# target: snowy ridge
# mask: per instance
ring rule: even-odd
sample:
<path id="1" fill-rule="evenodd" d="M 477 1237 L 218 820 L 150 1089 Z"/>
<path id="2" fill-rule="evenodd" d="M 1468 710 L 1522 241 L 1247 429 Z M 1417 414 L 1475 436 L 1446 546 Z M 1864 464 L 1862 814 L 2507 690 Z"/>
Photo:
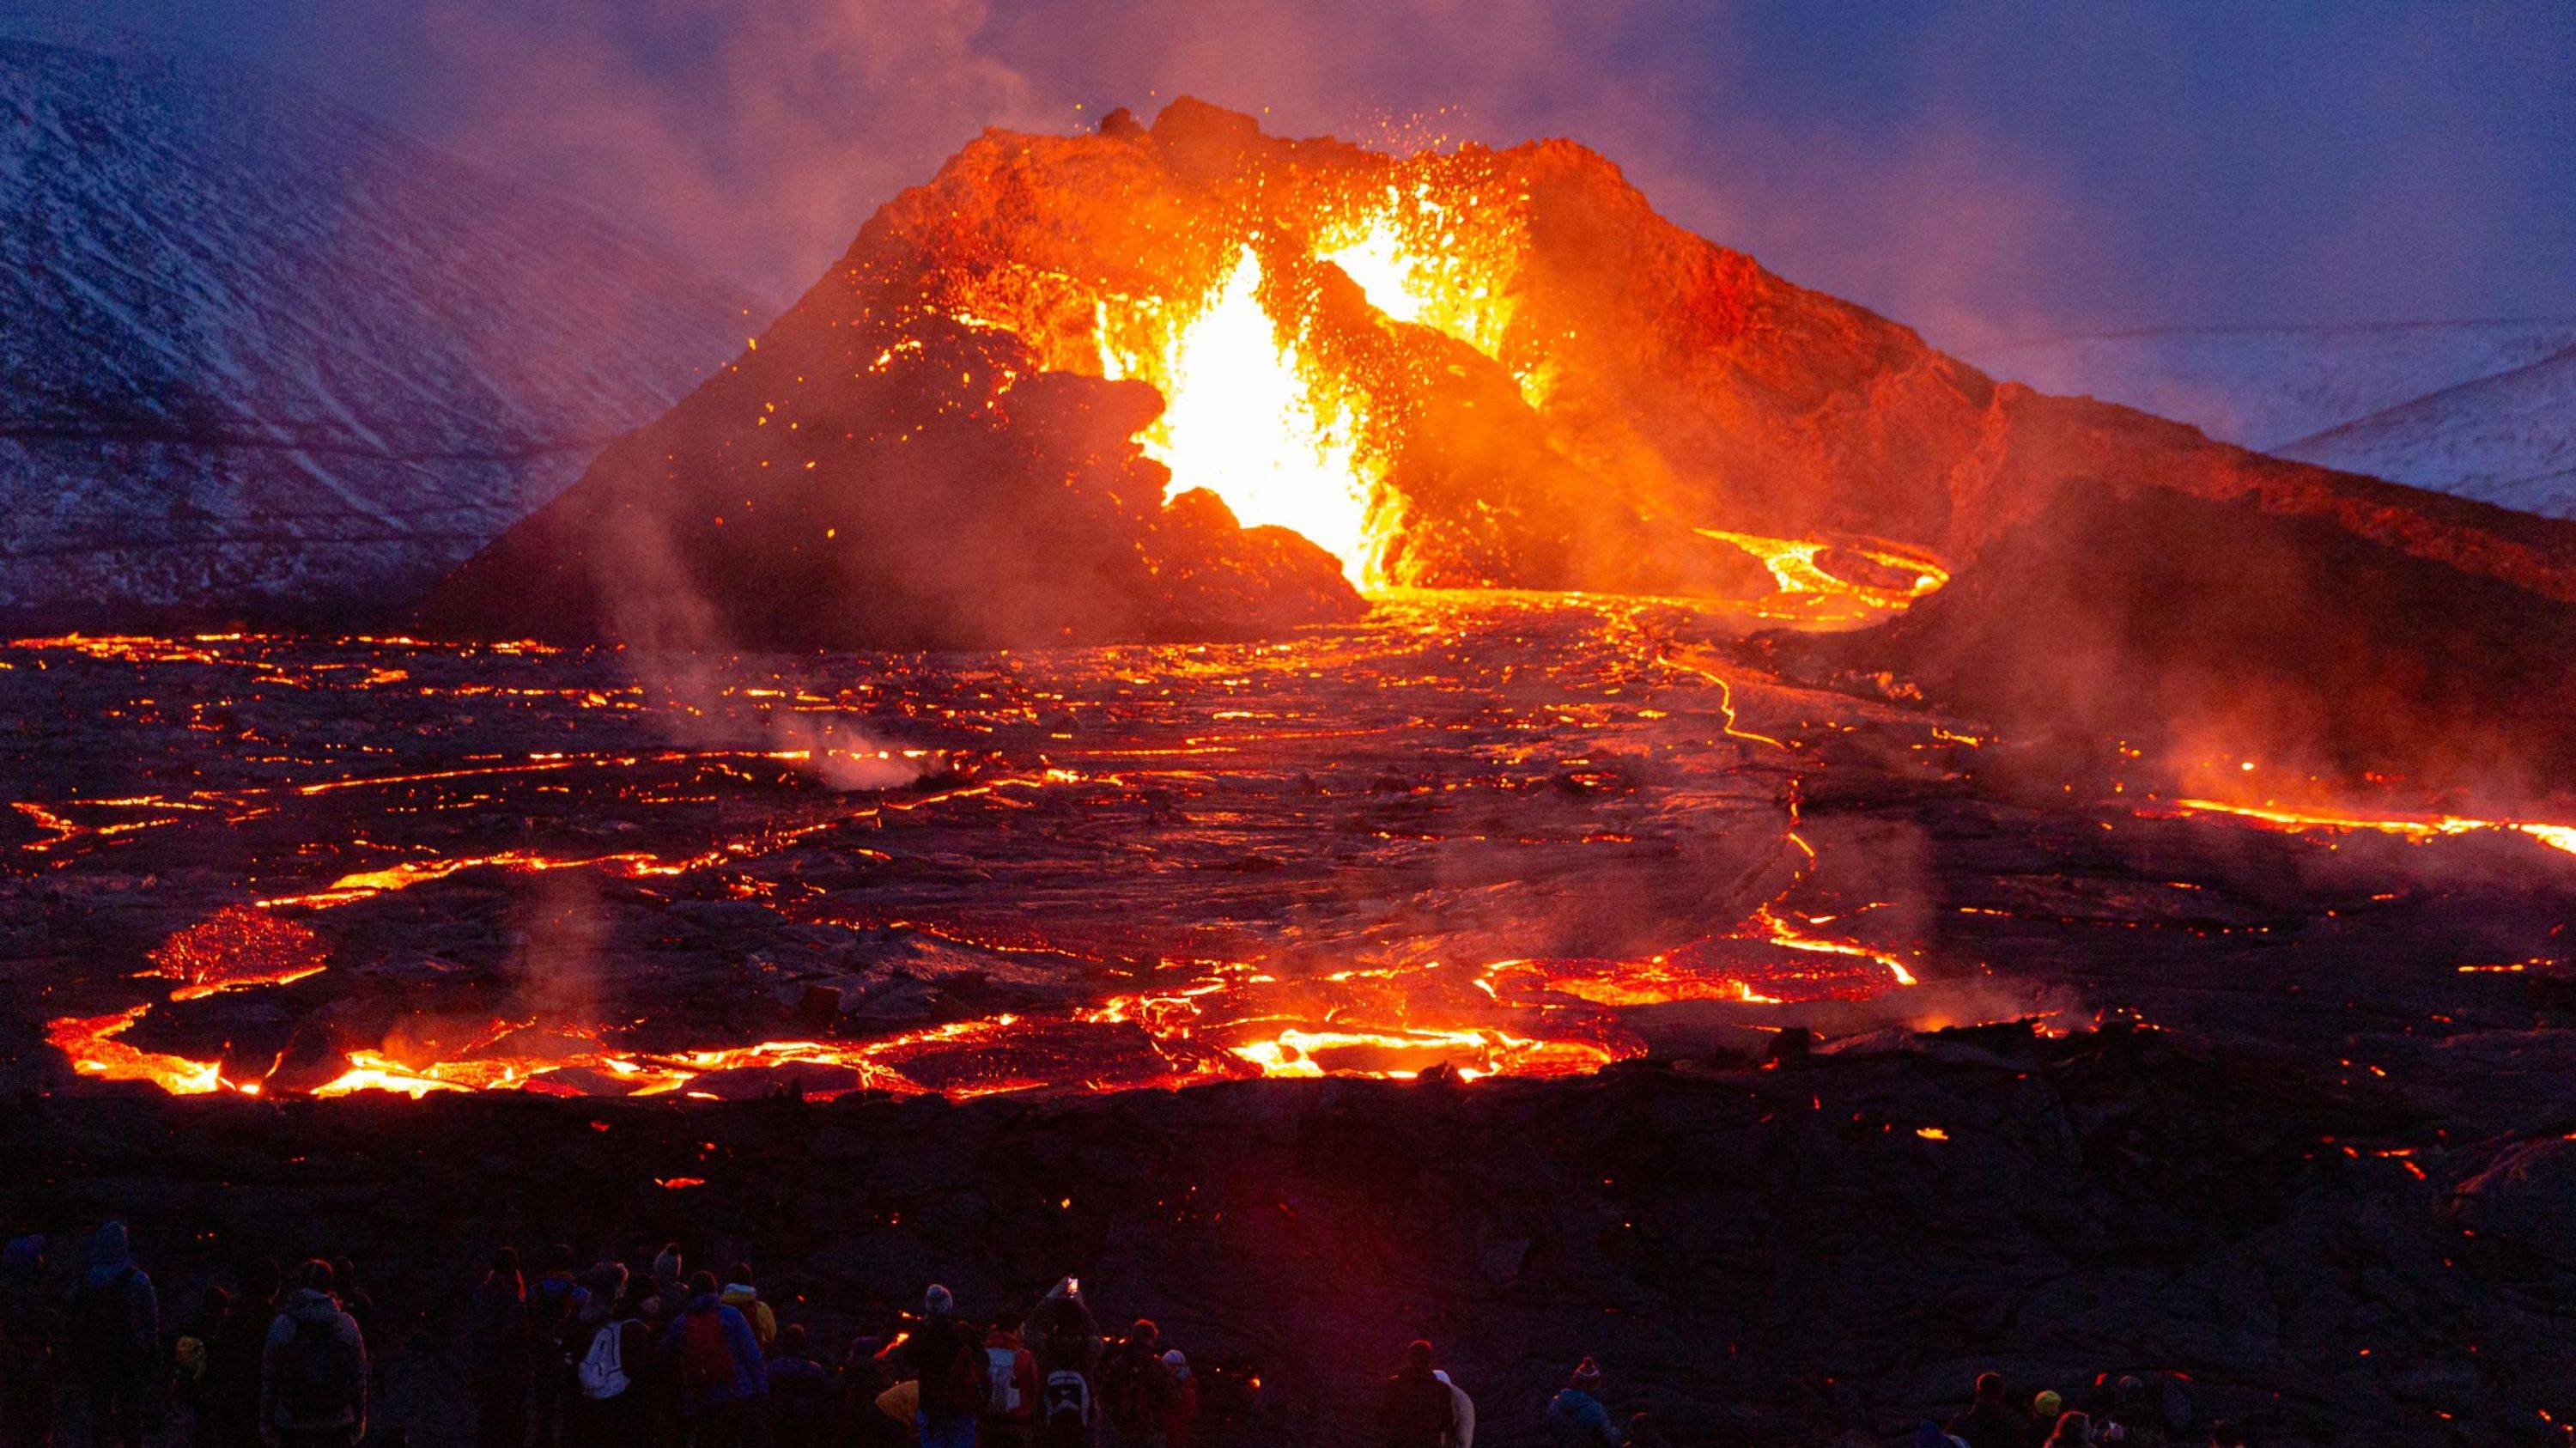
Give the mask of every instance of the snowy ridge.
<path id="1" fill-rule="evenodd" d="M 469 169 L 311 92 L 259 73 L 126 45 L 69 44 L 0 34 L 0 317 L 0 561 L 0 614 L 76 624 L 150 613 L 255 617 L 397 602 L 570 482 L 604 441 L 654 416 L 737 349 L 754 321 L 747 302 L 591 216 Z"/>
<path id="2" fill-rule="evenodd" d="M 2091 395 L 2193 423 L 2218 438 L 2306 461 L 2553 516 L 2576 516 L 2576 318 L 2315 327 L 2257 327 L 2146 330 L 2035 340 L 1984 348 L 1969 359 L 1994 375 L 2051 392 Z"/>

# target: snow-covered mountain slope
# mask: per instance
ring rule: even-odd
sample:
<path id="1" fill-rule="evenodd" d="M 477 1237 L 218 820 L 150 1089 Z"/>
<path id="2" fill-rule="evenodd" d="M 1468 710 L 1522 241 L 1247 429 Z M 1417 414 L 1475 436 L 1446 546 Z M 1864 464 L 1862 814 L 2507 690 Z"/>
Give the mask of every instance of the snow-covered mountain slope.
<path id="1" fill-rule="evenodd" d="M 2431 394 L 2321 432 L 2278 449 L 2288 457 L 2410 482 L 2440 477 L 2443 489 L 2519 509 L 2561 517 L 2576 517 L 2576 346 L 2537 362 Z"/>
<path id="2" fill-rule="evenodd" d="M 749 302 L 584 213 L 472 170 L 295 84 L 202 59 L 0 36 L 0 613 L 17 622 L 105 623 L 132 616 L 262 617 L 397 602 L 573 480 L 605 440 L 659 413 L 754 331 Z"/>
<path id="3" fill-rule="evenodd" d="M 2532 511 L 2576 517 L 2576 362 L 2576 318 L 2521 321 L 2431 322 L 2372 326 L 2184 329 L 2098 334 L 1988 346 L 1970 358 L 1991 374 L 2049 391 L 2089 395 L 2187 421 L 2222 439 L 2308 461 Z"/>

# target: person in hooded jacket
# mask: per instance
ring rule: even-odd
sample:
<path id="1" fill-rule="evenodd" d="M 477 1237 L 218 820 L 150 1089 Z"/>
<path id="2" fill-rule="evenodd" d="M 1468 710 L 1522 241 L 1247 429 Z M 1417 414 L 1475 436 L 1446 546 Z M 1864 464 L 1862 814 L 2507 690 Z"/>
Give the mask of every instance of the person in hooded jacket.
<path id="1" fill-rule="evenodd" d="M 751 1325 L 757 1345 L 764 1356 L 770 1353 L 778 1337 L 778 1323 L 771 1306 L 760 1298 L 748 1263 L 736 1262 L 727 1272 L 721 1298 L 727 1305 L 735 1307 Z"/>
<path id="2" fill-rule="evenodd" d="M 1184 1355 L 1176 1349 L 1168 1349 L 1161 1354 L 1163 1363 L 1171 1372 L 1175 1385 L 1174 1397 L 1164 1416 L 1165 1448 L 1187 1448 L 1201 1405 L 1199 1384 Z"/>
<path id="3" fill-rule="evenodd" d="M 829 1410 L 830 1374 L 810 1352 L 809 1336 L 803 1324 L 789 1324 L 779 1334 L 778 1351 L 765 1362 L 771 1410 L 773 1448 L 822 1448 Z"/>
<path id="4" fill-rule="evenodd" d="M 1382 1387 L 1379 1417 L 1379 1435 L 1386 1448 L 1440 1448 L 1455 1425 L 1455 1407 L 1449 1386 L 1435 1376 L 1432 1345 L 1427 1341 L 1417 1340 L 1408 1345 L 1400 1368 Z"/>
<path id="5" fill-rule="evenodd" d="M 1568 1385 L 1552 1399 L 1546 1411 L 1546 1421 L 1558 1448 L 1620 1448 L 1622 1440 L 1600 1396 L 1602 1373 L 1596 1362 L 1588 1356 L 1576 1368 Z"/>
<path id="6" fill-rule="evenodd" d="M 953 1295 L 943 1285 L 933 1284 L 925 1291 L 923 1318 L 903 1347 L 903 1356 L 920 1388 L 916 1424 L 922 1448 L 974 1448 L 988 1377 L 976 1334 L 956 1317 Z"/>
<path id="7" fill-rule="evenodd" d="M 469 1298 L 467 1343 L 468 1371 L 476 1406 L 478 1448 L 525 1448 L 528 1428 L 528 1345 L 524 1287 L 517 1251 L 505 1246 L 495 1252 L 489 1269 Z"/>
<path id="8" fill-rule="evenodd" d="M 0 1448 L 50 1448 L 53 1439 L 56 1380 L 55 1345 L 60 1327 L 55 1309 L 44 1293 L 45 1239 L 39 1234 L 12 1238 L 0 1252 Z"/>
<path id="9" fill-rule="evenodd" d="M 289 1294 L 269 1333 L 263 1361 L 260 1402 L 262 1440 L 272 1448 L 353 1448 L 365 1436 L 368 1404 L 367 1352 L 358 1323 L 342 1309 L 332 1292 L 333 1272 L 327 1261 L 308 1261 L 298 1270 L 298 1287 Z"/>
<path id="10" fill-rule="evenodd" d="M 102 1225 L 93 1241 L 88 1267 L 75 1294 L 70 1315 L 74 1366 L 87 1398 L 89 1442 L 94 1446 L 112 1441 L 126 1448 L 141 1448 L 145 1411 L 160 1354 L 159 1302 L 151 1278 L 132 1260 L 124 1224 L 113 1220 Z"/>

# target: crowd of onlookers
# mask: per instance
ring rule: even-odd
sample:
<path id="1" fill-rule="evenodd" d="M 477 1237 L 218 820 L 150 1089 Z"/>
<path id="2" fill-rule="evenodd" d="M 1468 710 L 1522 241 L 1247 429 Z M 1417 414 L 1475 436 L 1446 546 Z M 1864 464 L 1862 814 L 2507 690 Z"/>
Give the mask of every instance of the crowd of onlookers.
<path id="1" fill-rule="evenodd" d="M 2161 1391 L 2133 1374 L 2096 1380 L 2082 1405 L 2069 1404 L 2058 1390 L 2041 1390 L 2025 1401 L 2012 1393 L 1999 1373 L 1987 1372 L 1976 1379 L 1972 1404 L 1944 1425 L 1926 1420 L 1917 1432 L 1915 1448 L 2088 1448 L 2116 1443 L 2126 1448 L 2182 1448 L 2185 1443 L 2207 1442 L 2213 1448 L 2245 1448 L 2246 1436 L 2224 1419 L 2207 1426 L 2205 1439 L 2184 1437 Z"/>
<path id="2" fill-rule="evenodd" d="M 856 1337 L 835 1364 L 822 1360 L 801 1323 L 783 1323 L 743 1262 L 721 1273 L 689 1269 L 675 1244 L 639 1271 L 612 1261 L 583 1267 L 571 1247 L 553 1247 L 531 1275 L 512 1248 L 497 1251 L 465 1301 L 464 1366 L 478 1448 L 1190 1448 L 1203 1408 L 1201 1377 L 1148 1319 L 1105 1333 L 1073 1278 L 1060 1281 L 1029 1309 L 970 1325 L 947 1288 L 934 1284 L 894 1331 Z M 235 1291 L 211 1285 L 186 1329 L 165 1339 L 155 1283 L 132 1256 L 123 1226 L 100 1227 L 76 1271 L 50 1275 L 43 1237 L 18 1237 L 0 1251 L 0 1448 L 52 1448 L 60 1390 L 77 1394 L 88 1448 L 140 1448 L 166 1403 L 184 1409 L 188 1448 L 401 1448 L 402 1428 L 370 1425 L 377 1310 L 348 1259 L 252 1263 Z M 2098 1382 L 2079 1407 L 2048 1390 L 2021 1401 L 1988 1372 L 1964 1413 L 1919 1427 L 1915 1448 L 2183 1448 L 2160 1396 L 2134 1377 Z M 1419 1340 L 1407 1347 L 1376 1403 L 1375 1437 L 1386 1448 L 1473 1448 L 1476 1405 Z M 1586 1357 L 1547 1402 L 1544 1425 L 1559 1448 L 1664 1448 L 1671 1442 L 1649 1414 L 1615 1418 L 1603 1398 L 1601 1369 Z M 2205 1439 L 2217 1448 L 2240 1448 L 2243 1438 L 2222 1422 Z"/>

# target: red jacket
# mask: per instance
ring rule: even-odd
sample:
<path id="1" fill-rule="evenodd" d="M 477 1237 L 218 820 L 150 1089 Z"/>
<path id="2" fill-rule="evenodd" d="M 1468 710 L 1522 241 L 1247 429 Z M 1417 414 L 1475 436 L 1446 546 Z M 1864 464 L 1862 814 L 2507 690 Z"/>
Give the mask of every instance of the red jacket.
<path id="1" fill-rule="evenodd" d="M 1023 1344 L 1021 1335 L 996 1328 L 985 1339 L 985 1361 L 991 1388 L 987 1398 L 986 1417 L 1015 1422 L 1032 1421 L 1041 1391 L 1033 1355 Z M 997 1355 L 1004 1352 L 1012 1354 L 1006 1371 Z"/>

